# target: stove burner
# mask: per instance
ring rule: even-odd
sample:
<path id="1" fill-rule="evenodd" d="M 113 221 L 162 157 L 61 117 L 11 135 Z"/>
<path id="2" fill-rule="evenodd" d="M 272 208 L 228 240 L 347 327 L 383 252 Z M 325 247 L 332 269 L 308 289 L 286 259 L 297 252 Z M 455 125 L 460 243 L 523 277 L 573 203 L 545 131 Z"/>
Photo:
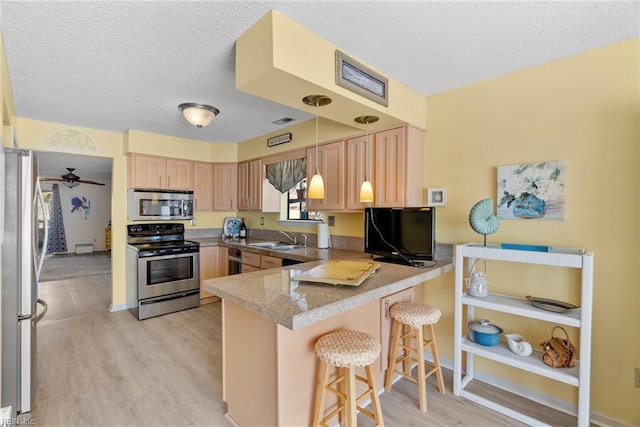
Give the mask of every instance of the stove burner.
<path id="1" fill-rule="evenodd" d="M 128 244 L 138 252 L 138 257 L 145 257 L 183 253 L 199 252 L 199 243 L 186 240 L 184 240 L 184 225 L 173 223 L 151 223 L 149 224 L 131 224 L 127 226 L 128 236 Z"/>

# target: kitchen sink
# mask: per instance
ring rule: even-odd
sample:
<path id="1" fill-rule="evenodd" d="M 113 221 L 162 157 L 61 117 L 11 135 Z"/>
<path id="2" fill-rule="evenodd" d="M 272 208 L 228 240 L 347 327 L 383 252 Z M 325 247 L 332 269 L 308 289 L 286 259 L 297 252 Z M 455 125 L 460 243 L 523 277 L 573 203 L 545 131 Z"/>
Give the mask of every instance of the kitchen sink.
<path id="1" fill-rule="evenodd" d="M 299 248 L 303 247 L 302 246 L 295 244 L 280 244 L 282 245 L 278 245 L 271 247 L 271 249 L 276 250 L 284 251 L 291 250 Z"/>
<path id="2" fill-rule="evenodd" d="M 257 243 L 250 243 L 249 246 L 266 249 L 270 249 L 280 251 L 284 251 L 296 249 L 303 247 L 297 244 L 293 244 L 282 242 L 259 242 Z"/>
<path id="3" fill-rule="evenodd" d="M 250 243 L 247 245 L 260 248 L 271 248 L 275 246 L 281 245 L 282 243 L 281 243 L 273 241 L 269 242 L 266 242 Z"/>

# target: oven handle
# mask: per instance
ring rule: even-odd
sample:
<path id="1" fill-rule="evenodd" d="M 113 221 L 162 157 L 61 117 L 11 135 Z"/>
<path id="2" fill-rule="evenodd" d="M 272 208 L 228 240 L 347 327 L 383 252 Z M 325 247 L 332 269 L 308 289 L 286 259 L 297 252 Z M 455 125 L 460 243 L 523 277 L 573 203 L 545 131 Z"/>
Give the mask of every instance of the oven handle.
<path id="1" fill-rule="evenodd" d="M 140 305 L 144 305 L 157 303 L 181 298 L 194 295 L 200 293 L 199 289 L 195 289 L 197 290 L 192 290 L 169 295 L 165 296 L 158 297 L 142 301 L 140 301 Z"/>
<path id="2" fill-rule="evenodd" d="M 139 254 L 139 260 L 150 261 L 152 261 L 164 259 L 170 259 L 184 257 L 190 257 L 197 256 L 199 255 L 199 251 L 196 251 L 192 252 L 188 252 L 176 254 L 164 255 L 151 256 L 147 257 L 141 256 Z"/>

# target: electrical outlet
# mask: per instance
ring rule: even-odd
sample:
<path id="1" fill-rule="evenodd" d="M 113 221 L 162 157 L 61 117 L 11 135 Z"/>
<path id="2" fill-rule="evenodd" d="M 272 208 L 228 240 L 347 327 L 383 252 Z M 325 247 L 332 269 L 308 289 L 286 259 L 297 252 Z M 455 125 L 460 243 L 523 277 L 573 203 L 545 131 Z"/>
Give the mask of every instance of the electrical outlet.
<path id="1" fill-rule="evenodd" d="M 264 225 L 264 217 L 261 217 L 260 220 L 260 225 Z"/>
<path id="2" fill-rule="evenodd" d="M 193 226 L 197 225 L 196 224 L 196 218 L 192 218 L 190 221 L 190 225 Z"/>
<path id="3" fill-rule="evenodd" d="M 335 226 L 335 216 L 328 216 L 328 225 L 331 226 Z"/>
<path id="4" fill-rule="evenodd" d="M 636 367 L 635 369 L 634 367 L 634 383 L 636 388 L 640 388 L 640 368 Z"/>

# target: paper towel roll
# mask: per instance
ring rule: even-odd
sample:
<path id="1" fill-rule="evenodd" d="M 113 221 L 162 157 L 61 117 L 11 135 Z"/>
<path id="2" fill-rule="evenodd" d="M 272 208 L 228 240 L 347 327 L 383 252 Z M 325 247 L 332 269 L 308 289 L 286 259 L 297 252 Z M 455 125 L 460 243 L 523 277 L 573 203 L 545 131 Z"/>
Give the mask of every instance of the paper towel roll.
<path id="1" fill-rule="evenodd" d="M 324 223 L 319 223 L 317 226 L 317 247 L 320 249 L 325 249 L 330 247 L 330 241 L 329 228 L 328 224 Z"/>

